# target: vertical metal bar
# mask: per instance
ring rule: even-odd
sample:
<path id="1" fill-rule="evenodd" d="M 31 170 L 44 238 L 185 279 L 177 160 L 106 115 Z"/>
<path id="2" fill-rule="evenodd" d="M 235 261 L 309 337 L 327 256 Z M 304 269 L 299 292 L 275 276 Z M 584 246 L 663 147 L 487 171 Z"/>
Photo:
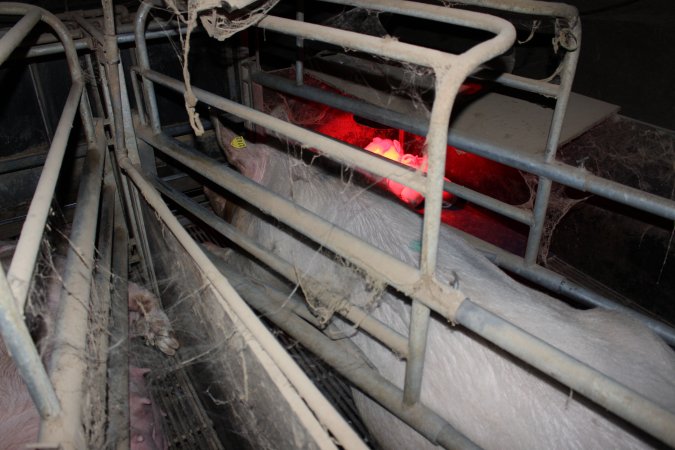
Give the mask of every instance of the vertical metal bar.
<path id="1" fill-rule="evenodd" d="M 130 73 L 132 88 L 134 93 L 134 97 L 136 105 L 136 109 L 141 124 L 148 125 L 148 120 L 145 111 L 145 107 L 140 87 L 138 82 L 139 74 L 136 72 L 132 72 Z M 132 60 L 132 66 L 137 65 L 137 59 L 134 52 L 130 53 Z"/>
<path id="2" fill-rule="evenodd" d="M 120 90 L 120 116 L 118 120 L 120 125 L 123 129 L 124 141 L 124 153 L 118 153 L 119 156 L 126 155 L 134 164 L 143 162 L 150 172 L 156 173 L 156 168 L 153 149 L 146 144 L 142 154 L 139 152 L 127 90 L 124 72 L 121 63 L 117 66 Z M 149 281 L 155 292 L 159 294 L 159 287 L 155 272 L 146 229 L 138 195 L 135 189 L 129 193 L 129 187 L 126 180 L 121 184 L 125 190 L 126 197 L 129 214 L 133 216 L 131 226 L 140 255 L 143 260 L 142 269 L 145 279 Z"/>
<path id="3" fill-rule="evenodd" d="M 440 230 L 445 161 L 447 145 L 447 138 L 450 116 L 456 95 L 465 76 L 461 66 L 451 70 L 443 69 L 436 69 L 436 96 L 432 109 L 427 137 L 427 151 L 428 159 L 426 192 L 420 269 L 424 278 L 430 283 L 436 270 L 438 239 Z M 429 308 L 414 299 L 411 314 L 409 344 L 409 353 L 407 358 L 403 400 L 407 404 L 413 404 L 419 400 L 422 383 L 430 314 Z"/>
<path id="4" fill-rule="evenodd" d="M 41 10 L 37 8 L 31 8 L 0 40 L 0 64 L 1 66 L 28 34 L 42 18 Z"/>
<path id="5" fill-rule="evenodd" d="M 97 140 L 93 117 L 89 101 L 87 92 L 83 89 L 82 95 L 80 99 L 80 116 L 83 126 L 85 137 L 89 146 L 93 146 L 97 145 Z"/>
<path id="6" fill-rule="evenodd" d="M 73 222 L 70 240 L 72 244 L 68 252 L 65 271 L 63 275 L 64 284 L 61 294 L 59 316 L 56 322 L 54 351 L 51 358 L 50 371 L 53 385 L 61 403 L 61 413 L 56 417 L 41 421 L 40 441 L 58 442 L 66 449 L 86 448 L 82 425 L 83 401 L 86 387 L 85 376 L 88 361 L 86 350 L 89 308 L 94 260 L 95 240 L 106 146 L 104 141 L 103 130 L 99 127 L 97 145 L 90 148 L 85 161 L 77 198 L 77 208 Z"/>
<path id="7" fill-rule="evenodd" d="M 555 159 L 563 122 L 569 98 L 579 56 L 579 46 L 576 50 L 567 51 L 563 61 L 563 69 L 561 73 L 560 89 L 555 108 L 545 150 L 545 162 L 550 163 Z M 525 264 L 536 264 L 543 232 L 550 197 L 552 181 L 548 178 L 540 177 L 536 195 L 532 223 L 526 247 Z M 571 31 L 577 40 L 577 46 L 581 41 L 581 22 L 577 19 Z"/>
<path id="8" fill-rule="evenodd" d="M 422 382 L 427 340 L 430 314 L 430 309 L 418 301 L 413 301 L 412 306 L 410 321 L 408 344 L 408 357 L 406 365 L 405 379 L 403 395 L 403 402 L 406 406 L 416 404 L 420 399 Z"/>
<path id="9" fill-rule="evenodd" d="M 85 53 L 83 56 L 86 66 L 86 70 L 88 74 L 88 82 L 94 90 L 94 101 L 96 112 L 96 117 L 105 117 L 105 112 L 98 84 L 98 78 L 95 72 L 93 62 L 90 53 Z"/>
<path id="10" fill-rule="evenodd" d="M 60 410 L 60 405 L 43 364 L 24 321 L 23 316 L 16 307 L 16 301 L 13 297 L 3 268 L 0 265 L 0 331 L 3 340 L 22 378 L 26 385 L 40 415 L 43 419 L 55 416 Z"/>
<path id="11" fill-rule="evenodd" d="M 28 65 L 31 81 L 38 105 L 40 115 L 49 143 L 51 144 L 54 131 L 51 122 L 47 119 L 45 96 L 35 62 Z"/>
<path id="12" fill-rule="evenodd" d="M 94 354 L 92 358 L 91 380 L 92 388 L 92 403 L 106 405 L 108 380 L 107 375 L 108 338 L 112 285 L 111 281 L 112 269 L 111 261 L 112 257 L 114 217 L 116 190 L 112 173 L 112 162 L 108 156 L 105 166 L 104 186 L 102 198 L 100 222 L 97 243 L 98 257 L 94 284 L 96 288 L 95 295 L 92 299 L 91 311 L 95 327 L 92 331 L 97 338 L 94 344 Z M 91 441 L 89 443 L 92 448 L 105 448 L 105 426 L 108 415 L 106 409 L 93 408 L 91 421 L 92 427 Z"/>
<path id="13" fill-rule="evenodd" d="M 109 420 L 107 434 L 107 441 L 112 448 L 119 449 L 129 449 L 129 414 L 128 342 L 128 288 L 127 284 L 128 270 L 128 235 L 120 198 L 115 198 L 113 263 L 114 285 L 113 292 L 110 343 L 111 351 L 109 357 L 109 382 L 108 386 L 109 410 Z"/>
<path id="14" fill-rule="evenodd" d="M 136 52 L 139 66 L 146 70 L 150 68 L 145 35 L 145 27 L 149 11 L 152 7 L 151 3 L 144 1 L 139 8 L 136 15 L 135 22 Z M 161 131 L 161 125 L 153 83 L 145 77 L 143 77 L 144 97 L 146 106 L 151 128 L 156 132 Z"/>
<path id="15" fill-rule="evenodd" d="M 296 85 L 299 86 L 303 85 L 304 81 L 304 39 L 301 37 L 296 37 L 296 47 L 297 51 L 296 62 Z M 304 0 L 296 0 L 296 21 L 304 21 Z"/>
<path id="16" fill-rule="evenodd" d="M 75 114 L 78 109 L 78 103 L 83 93 L 83 82 L 74 82 L 71 88 L 45 162 L 20 235 L 15 254 L 22 257 L 13 259 L 7 274 L 7 278 L 16 301 L 18 311 L 23 311 L 27 298 L 27 294 L 32 277 L 42 237 L 49 212 L 54 191 L 70 134 Z"/>

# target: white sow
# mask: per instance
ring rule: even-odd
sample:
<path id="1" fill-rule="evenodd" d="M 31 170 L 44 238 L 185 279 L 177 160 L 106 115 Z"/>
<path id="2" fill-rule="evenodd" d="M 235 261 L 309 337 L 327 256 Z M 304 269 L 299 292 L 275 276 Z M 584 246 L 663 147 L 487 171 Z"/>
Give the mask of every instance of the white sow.
<path id="1" fill-rule="evenodd" d="M 597 449 L 642 448 L 659 444 L 560 385 L 550 381 L 516 359 L 460 327 L 452 327 L 442 319 L 435 317 L 431 321 L 421 399 L 475 443 L 489 449 Z M 450 283 L 454 272 L 458 274 L 463 292 L 475 302 L 670 410 L 675 412 L 675 352 L 643 325 L 619 314 L 603 310 L 576 310 L 546 295 L 515 282 L 449 229 L 442 227 L 438 255 L 438 279 Z M 244 175 L 325 218 L 407 263 L 418 265 L 423 218 L 403 206 L 371 190 L 364 190 L 266 145 L 249 143 L 243 150 L 228 146 L 234 134 L 224 129 L 221 142 L 231 163 Z M 372 305 L 374 295 L 363 279 L 332 258 L 320 254 L 306 244 L 258 217 L 240 208 L 234 218 L 235 225 L 267 248 L 293 263 L 301 274 L 310 274 L 331 292 L 342 292 L 358 305 Z M 357 394 L 357 404 L 366 424 L 384 449 L 435 448 L 428 441 L 363 395 Z M 352 338 L 385 377 L 402 388 L 405 363 L 359 331 Z M 397 297 L 385 291 L 372 315 L 407 336 L 410 306 Z M 243 270 L 273 281 L 258 265 L 243 263 Z"/>

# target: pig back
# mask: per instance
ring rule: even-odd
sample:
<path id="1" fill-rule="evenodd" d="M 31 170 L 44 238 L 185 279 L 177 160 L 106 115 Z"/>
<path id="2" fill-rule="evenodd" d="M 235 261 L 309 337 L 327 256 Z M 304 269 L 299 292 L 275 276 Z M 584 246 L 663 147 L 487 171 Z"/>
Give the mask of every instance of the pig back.
<path id="1" fill-rule="evenodd" d="M 421 399 L 478 444 L 490 448 L 639 448 L 649 444 L 623 423 L 487 342 L 460 327 L 452 327 L 440 317 L 433 317 L 430 325 Z M 641 324 L 613 312 L 597 310 L 583 311 L 574 309 L 544 294 L 519 284 L 496 267 L 447 227 L 441 227 L 436 278 L 443 283 L 450 283 L 458 276 L 461 290 L 474 302 L 604 373 L 670 410 L 675 410 L 675 357 L 671 349 Z M 244 174 L 408 264 L 418 266 L 421 247 L 422 217 L 380 193 L 335 176 L 275 149 L 258 145 L 248 156 L 264 159 L 244 165 L 256 171 Z M 330 254 L 319 252 L 304 239 L 249 211 L 239 210 L 234 222 L 266 247 L 294 264 L 300 274 L 309 274 L 320 286 L 315 291 L 343 292 L 345 298 L 372 311 L 372 315 L 403 334 L 407 334 L 410 311 L 409 304 L 390 291 L 373 291 L 372 281 Z M 365 421 L 385 448 L 425 448 L 428 444 L 421 437 L 369 400 L 359 396 L 358 403 Z M 378 343 L 357 332 L 353 339 L 383 375 L 399 386 L 403 385 L 404 363 Z"/>

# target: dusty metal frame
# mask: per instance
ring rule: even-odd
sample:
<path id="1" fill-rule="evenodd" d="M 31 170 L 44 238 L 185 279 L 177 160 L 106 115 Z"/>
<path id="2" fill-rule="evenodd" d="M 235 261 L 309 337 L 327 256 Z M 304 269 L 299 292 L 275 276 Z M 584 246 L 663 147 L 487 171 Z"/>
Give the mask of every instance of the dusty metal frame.
<path id="1" fill-rule="evenodd" d="M 585 192 L 589 192 L 671 220 L 675 220 L 675 201 L 670 200 L 596 176 L 555 160 L 555 156 L 578 57 L 577 49 L 581 42 L 581 25 L 576 9 L 571 5 L 523 0 L 507 3 L 490 0 L 467 0 L 460 3 L 494 9 L 567 21 L 571 28 L 565 29 L 573 38 L 577 48 L 567 51 L 560 67 L 560 85 L 549 81 L 531 79 L 507 73 L 499 75 L 493 82 L 512 88 L 557 99 L 547 139 L 544 157 L 540 159 L 527 155 L 513 153 L 500 148 L 449 133 L 447 144 L 475 154 L 536 175 L 540 179 L 533 210 L 524 210 L 449 181 L 444 182 L 444 190 L 530 227 L 525 258 L 512 254 L 475 238 L 471 241 L 499 266 L 519 274 L 527 279 L 588 306 L 620 311 L 642 321 L 671 345 L 675 345 L 675 329 L 667 324 L 621 305 L 539 265 L 537 260 L 550 193 L 551 182 L 556 182 Z M 248 71 L 251 82 L 312 101 L 316 101 L 423 137 L 429 131 L 426 119 L 403 114 L 353 98 L 346 97 L 256 70 L 252 66 Z M 388 4 L 387 0 L 365 3 L 354 0 L 325 0 L 326 2 L 371 8 Z M 386 8 L 390 12 L 401 12 L 402 8 L 390 7 Z M 417 11 L 408 15 L 423 17 L 424 13 Z"/>
<path id="2" fill-rule="evenodd" d="M 490 59 L 506 51 L 513 43 L 515 32 L 509 22 L 483 14 L 395 0 L 380 0 L 375 2 L 337 1 L 333 2 L 412 15 L 492 32 L 496 36 L 459 55 L 451 55 L 402 43 L 277 17 L 268 16 L 258 23 L 259 27 L 305 39 L 313 39 L 402 61 L 431 67 L 436 73 L 436 97 L 426 135 L 428 144 L 429 170 L 426 176 L 390 162 L 375 158 L 345 144 L 334 141 L 197 88 L 192 88 L 199 101 L 283 135 L 350 165 L 357 165 L 379 176 L 385 176 L 419 191 L 427 198 L 420 269 L 404 264 L 287 200 L 270 192 L 223 165 L 212 160 L 158 131 L 156 123 L 140 124 L 136 131 L 142 140 L 184 165 L 193 169 L 220 186 L 267 212 L 365 270 L 376 279 L 382 280 L 413 298 L 413 314 L 408 338 L 406 376 L 402 401 L 410 407 L 418 405 L 430 309 L 464 326 L 658 438 L 671 445 L 675 443 L 675 432 L 670 425 L 675 419 L 673 414 L 575 359 L 483 309 L 464 297 L 460 291 L 439 285 L 434 278 L 440 218 L 445 150 L 449 138 L 447 127 L 455 97 L 464 79 Z M 534 164 L 544 176 L 565 171 L 541 169 L 556 166 L 553 162 L 578 53 L 573 50 L 566 55 L 561 74 L 561 84 L 557 87 L 512 76 L 499 77 L 504 84 L 558 97 L 547 144 L 544 164 Z M 573 36 L 580 40 L 580 25 L 574 8 L 541 2 L 516 1 L 510 11 L 569 19 Z M 150 69 L 147 55 L 139 55 L 139 64 L 134 70 L 143 80 L 144 87 L 156 83 L 180 93 L 184 92 L 184 83 Z M 535 208 L 528 248 L 538 247 L 541 223 L 548 201 L 551 177 L 540 182 L 539 202 Z M 151 182 L 129 164 L 124 165 L 145 197 L 157 195 Z M 153 97 L 144 91 L 146 115 L 152 118 L 158 111 Z M 138 52 L 146 52 L 141 30 L 136 29 Z M 330 228 L 332 242 L 322 242 L 322 230 Z M 528 250 L 524 266 L 534 265 L 532 250 Z M 143 4 L 138 13 L 147 15 L 150 5 Z M 480 6 L 503 5 L 497 2 L 483 1 Z M 163 221 L 171 221 L 176 219 L 160 212 Z M 196 250 L 191 256 L 201 260 L 203 254 Z M 137 27 L 142 27 L 145 20 L 136 20 Z M 434 289 L 439 295 L 426 295 Z"/>
<path id="3" fill-rule="evenodd" d="M 40 441 L 58 442 L 66 448 L 81 448 L 82 426 L 83 379 L 88 362 L 85 353 L 88 307 L 82 300 L 90 298 L 94 257 L 94 244 L 97 225 L 105 144 L 101 127 L 93 118 L 76 50 L 68 30 L 56 16 L 36 6 L 17 3 L 0 3 L 0 14 L 10 16 L 23 16 L 15 26 L 0 39 L 0 55 L 3 63 L 38 21 L 46 23 L 59 39 L 71 76 L 70 90 L 58 124 L 51 141 L 50 147 L 17 244 L 16 250 L 5 280 L 4 272 L 0 275 L 1 317 L 7 319 L 0 324 L 2 334 L 41 417 Z M 49 376 L 26 329 L 23 312 L 57 181 L 75 116 L 79 110 L 88 149 L 77 199 L 77 205 L 64 272 L 59 313 L 56 319 L 54 349 L 49 364 L 50 372 Z"/>

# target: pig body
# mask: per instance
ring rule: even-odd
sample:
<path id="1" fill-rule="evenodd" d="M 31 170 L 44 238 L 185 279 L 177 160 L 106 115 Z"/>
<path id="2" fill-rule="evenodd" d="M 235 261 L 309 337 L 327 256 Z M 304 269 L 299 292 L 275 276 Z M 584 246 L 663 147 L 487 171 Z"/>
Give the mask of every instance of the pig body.
<path id="1" fill-rule="evenodd" d="M 37 442 L 40 422 L 39 414 L 11 356 L 0 338 L 0 450 L 15 450 L 24 449 L 27 444 Z M 156 405 L 151 403 L 145 386 L 143 377 L 149 370 L 130 367 L 130 429 L 131 445 L 132 450 L 163 450 L 168 448 L 161 431 L 161 413 Z M 132 329 L 166 354 L 173 355 L 179 346 L 178 342 L 174 339 L 169 319 L 161 308 L 161 303 L 150 291 L 130 281 L 128 299 Z M 65 262 L 63 257 L 56 255 L 52 259 L 54 271 L 47 277 L 44 302 L 40 307 L 42 331 L 36 345 L 42 356 L 43 361 L 48 361 L 51 350 L 53 323 L 58 307 L 62 282 L 61 275 Z M 16 247 L 13 242 L 0 242 L 0 260 L 6 272 Z"/>
<path id="2" fill-rule="evenodd" d="M 496 347 L 460 327 L 451 327 L 440 317 L 432 317 L 429 332 L 421 400 L 477 444 L 486 448 L 507 449 L 577 448 L 582 449 L 641 448 L 655 444 L 648 437 L 561 386 L 551 381 Z M 576 310 L 537 291 L 524 287 L 507 276 L 447 227 L 442 227 L 439 241 L 437 278 L 443 283 L 451 283 L 457 273 L 462 291 L 476 303 L 620 382 L 668 409 L 675 412 L 675 354 L 666 344 L 640 323 L 616 313 L 603 310 Z M 226 146 L 230 139 L 220 141 L 229 159 L 244 175 L 325 218 L 405 262 L 416 266 L 419 262 L 422 225 L 422 217 L 384 196 L 342 180 L 285 153 L 261 144 L 250 144 L 242 150 Z M 234 216 L 233 223 L 264 246 L 292 263 L 300 275 L 310 274 L 319 286 L 302 285 L 303 291 L 341 293 L 355 304 L 372 309 L 372 315 L 404 335 L 408 334 L 410 305 L 388 291 L 377 297 L 363 277 L 331 256 L 321 253 L 297 235 L 277 229 L 269 218 L 242 209 Z M 356 393 L 356 401 L 364 421 L 384 449 L 436 448 L 392 415 L 363 395 Z M 383 376 L 399 386 L 403 386 L 405 363 L 380 344 L 358 331 L 352 338 Z M 236 261 L 241 269 L 272 283 L 276 278 L 254 263 Z"/>

